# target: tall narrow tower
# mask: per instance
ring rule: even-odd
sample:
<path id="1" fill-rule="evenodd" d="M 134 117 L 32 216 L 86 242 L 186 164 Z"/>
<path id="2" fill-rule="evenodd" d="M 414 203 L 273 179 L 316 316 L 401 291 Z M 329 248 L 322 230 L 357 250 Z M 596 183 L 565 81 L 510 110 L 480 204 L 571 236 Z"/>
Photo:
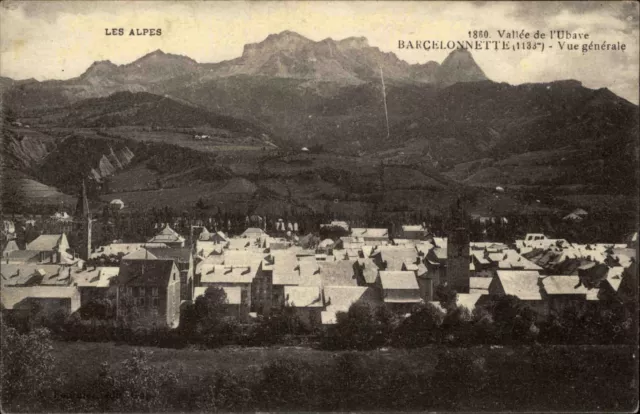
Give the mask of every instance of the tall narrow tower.
<path id="1" fill-rule="evenodd" d="M 470 287 L 470 243 L 468 230 L 465 227 L 465 213 L 460 199 L 458 199 L 456 205 L 452 208 L 450 229 L 449 230 L 447 244 L 447 260 L 446 279 L 450 287 L 460 293 L 469 293 Z"/>
<path id="2" fill-rule="evenodd" d="M 91 215 L 86 190 L 85 181 L 83 180 L 75 212 L 74 219 L 76 230 L 81 232 L 82 237 L 80 246 L 81 256 L 84 260 L 90 259 L 91 249 L 92 226 Z"/>

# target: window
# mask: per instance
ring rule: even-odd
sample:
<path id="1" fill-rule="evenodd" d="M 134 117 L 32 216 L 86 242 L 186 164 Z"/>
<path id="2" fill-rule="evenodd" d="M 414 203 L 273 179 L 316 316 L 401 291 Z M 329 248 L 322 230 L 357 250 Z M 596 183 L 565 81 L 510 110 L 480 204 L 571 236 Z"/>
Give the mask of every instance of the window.
<path id="1" fill-rule="evenodd" d="M 159 306 L 159 298 L 157 297 L 153 297 L 152 300 L 152 309 L 156 310 Z"/>
<path id="2" fill-rule="evenodd" d="M 152 287 L 152 295 L 153 297 L 157 297 L 159 292 L 158 291 L 158 287 Z"/>
<path id="3" fill-rule="evenodd" d="M 133 288 L 131 287 L 127 287 L 127 295 L 129 296 L 133 296 Z"/>
<path id="4" fill-rule="evenodd" d="M 138 306 L 144 308 L 145 306 L 145 298 L 144 296 L 140 296 L 138 299 Z"/>
<path id="5" fill-rule="evenodd" d="M 146 296 L 146 291 L 145 287 L 140 287 L 139 290 L 139 296 L 144 297 Z"/>

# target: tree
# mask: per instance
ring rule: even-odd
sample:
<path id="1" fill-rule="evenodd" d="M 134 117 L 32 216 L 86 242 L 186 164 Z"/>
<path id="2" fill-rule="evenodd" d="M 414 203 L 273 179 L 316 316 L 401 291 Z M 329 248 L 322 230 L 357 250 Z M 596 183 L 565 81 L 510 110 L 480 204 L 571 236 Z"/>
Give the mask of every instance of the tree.
<path id="1" fill-rule="evenodd" d="M 457 292 L 446 284 L 440 284 L 436 285 L 435 292 L 435 299 L 440 302 L 441 306 L 447 311 L 456 307 L 457 301 Z"/>
<path id="2" fill-rule="evenodd" d="M 228 342 L 233 337 L 237 330 L 237 323 L 230 318 L 226 317 L 226 306 L 228 302 L 226 294 L 222 288 L 216 287 L 209 287 L 205 292 L 205 294 L 197 298 L 195 304 L 193 311 L 189 310 L 187 317 L 188 328 L 196 330 L 189 333 L 192 337 L 199 338 L 205 342 L 208 346 L 218 346 Z"/>
<path id="3" fill-rule="evenodd" d="M 110 300 L 106 299 L 98 298 L 93 298 L 79 309 L 80 316 L 84 319 L 93 319 L 104 320 L 109 318 L 113 315 L 115 310 L 113 304 Z"/>
<path id="4" fill-rule="evenodd" d="M 536 315 L 529 307 L 524 305 L 517 297 L 510 295 L 502 295 L 492 299 L 490 303 L 485 306 L 490 313 L 494 321 L 496 329 L 498 330 L 501 337 L 507 340 L 525 341 L 526 342 L 531 340 L 538 334 L 538 329 L 535 323 L 536 319 Z"/>
<path id="5" fill-rule="evenodd" d="M 124 361 L 120 369 L 114 369 L 103 362 L 97 386 L 102 390 L 100 409 L 104 411 L 111 410 L 126 412 L 165 410 L 169 405 L 169 390 L 174 389 L 178 382 L 176 375 L 171 371 L 152 365 L 149 360 L 153 353 L 142 349 L 135 349 L 132 353 L 130 358 Z"/>
<path id="6" fill-rule="evenodd" d="M 335 240 L 339 239 L 340 237 L 344 237 L 349 236 L 350 232 L 346 229 L 340 226 L 332 225 L 328 225 L 330 226 L 325 226 L 320 228 L 320 238 L 324 240 L 328 238 Z"/>
<path id="7" fill-rule="evenodd" d="M 342 312 L 338 312 L 337 317 L 337 323 L 328 329 L 324 338 L 324 347 L 331 349 L 340 349 L 363 350 L 373 349 L 383 345 L 389 340 L 388 334 L 391 329 L 389 325 L 391 321 L 386 312 L 378 310 L 366 303 L 354 303 L 346 313 Z"/>
<path id="8" fill-rule="evenodd" d="M 208 287 L 203 295 L 198 297 L 195 303 L 195 309 L 201 328 L 206 328 L 207 326 L 214 325 L 225 315 L 225 306 L 228 302 L 224 289 L 217 287 Z"/>
<path id="9" fill-rule="evenodd" d="M 51 353 L 52 343 L 48 329 L 35 329 L 25 334 L 18 333 L 16 329 L 6 326 L 4 321 L 0 321 L 1 327 L 1 367 L 0 371 L 2 388 L 2 404 L 7 411 L 30 411 L 43 408 L 49 398 L 47 391 L 51 389 L 59 379 L 55 374 L 55 362 Z"/>
<path id="10" fill-rule="evenodd" d="M 441 328 L 445 315 L 442 311 L 430 303 L 418 304 L 412 311 L 410 316 L 403 321 L 395 332 L 393 343 L 405 347 L 419 347 L 440 342 Z"/>
<path id="11" fill-rule="evenodd" d="M 284 307 L 286 308 L 274 310 L 267 316 L 260 319 L 259 323 L 252 332 L 250 340 L 252 344 L 275 344 L 281 342 L 286 335 L 295 335 L 309 333 L 297 314 L 294 307 Z"/>

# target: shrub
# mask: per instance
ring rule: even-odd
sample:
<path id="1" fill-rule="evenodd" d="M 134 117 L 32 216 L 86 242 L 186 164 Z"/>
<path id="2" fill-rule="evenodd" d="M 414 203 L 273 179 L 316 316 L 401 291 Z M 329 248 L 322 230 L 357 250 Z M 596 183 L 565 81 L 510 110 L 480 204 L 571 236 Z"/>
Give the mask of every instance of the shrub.
<path id="1" fill-rule="evenodd" d="M 337 349 L 360 350 L 374 349 L 387 343 L 389 338 L 388 334 L 391 329 L 389 325 L 390 321 L 387 316 L 386 312 L 378 310 L 371 306 L 365 303 L 354 303 L 346 313 L 338 312 L 337 317 L 337 323 L 326 330 L 322 342 L 322 346 L 327 349 Z"/>
<path id="2" fill-rule="evenodd" d="M 18 333 L 16 329 L 6 326 L 2 320 L 1 325 L 1 365 L 0 370 L 2 389 L 2 403 L 5 409 L 10 406 L 12 410 L 21 411 L 38 410 L 50 403 L 52 397 L 50 391 L 60 378 L 56 376 L 54 360 L 51 354 L 51 339 L 48 329 L 35 329 L 25 334 Z"/>
<path id="3" fill-rule="evenodd" d="M 429 344 L 440 343 L 442 332 L 441 326 L 446 315 L 432 304 L 428 303 L 418 305 L 414 308 L 409 317 L 404 320 L 394 332 L 393 343 L 395 346 L 406 347 L 421 347 Z"/>

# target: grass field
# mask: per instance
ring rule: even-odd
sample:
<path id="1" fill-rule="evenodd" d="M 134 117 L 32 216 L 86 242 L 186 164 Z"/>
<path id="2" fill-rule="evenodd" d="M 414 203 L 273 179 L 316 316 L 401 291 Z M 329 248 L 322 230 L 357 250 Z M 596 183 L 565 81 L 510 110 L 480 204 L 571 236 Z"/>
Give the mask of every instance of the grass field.
<path id="1" fill-rule="evenodd" d="M 632 348 L 625 346 L 543 346 L 536 350 L 527 346 L 481 346 L 469 348 L 449 348 L 442 345 L 416 349 L 382 349 L 357 353 L 367 368 L 377 373 L 393 373 L 402 377 L 404 381 L 421 381 L 437 372 L 438 361 L 445 356 L 457 355 L 469 357 L 484 367 L 486 383 L 476 384 L 482 392 L 460 395 L 450 408 L 470 410 L 527 410 L 628 411 L 637 397 L 633 389 L 637 387 L 637 360 L 632 357 Z M 153 352 L 150 361 L 152 365 L 178 375 L 181 386 L 197 385 L 217 372 L 224 370 L 258 382 L 264 376 L 262 368 L 272 361 L 280 359 L 303 363 L 320 378 L 330 378 L 342 352 L 332 352 L 300 347 L 283 347 L 255 348 L 226 347 L 212 350 L 144 348 Z M 53 353 L 60 373 L 75 379 L 75 383 L 89 382 L 99 371 L 101 363 L 105 362 L 113 369 L 130 356 L 134 347 L 110 343 L 54 342 Z M 467 388 L 473 380 L 455 376 L 448 379 L 454 384 L 461 380 Z"/>
<path id="2" fill-rule="evenodd" d="M 254 370 L 276 359 L 285 359 L 309 363 L 321 367 L 328 367 L 340 352 L 332 352 L 299 347 L 253 347 L 249 348 L 239 347 L 228 347 L 204 350 L 192 349 L 171 349 L 146 347 L 152 352 L 151 363 L 177 373 L 182 372 L 191 377 L 202 376 L 221 370 L 227 370 L 240 373 Z M 52 350 L 60 371 L 72 376 L 88 378 L 98 373 L 101 363 L 106 362 L 111 366 L 115 366 L 130 356 L 135 347 L 128 345 L 118 345 L 111 343 L 68 342 L 55 342 Z M 437 360 L 435 353 L 422 350 L 403 350 L 393 349 L 364 352 L 365 357 L 374 365 L 381 366 L 386 364 L 409 363 L 406 368 L 415 372 L 433 368 Z"/>

